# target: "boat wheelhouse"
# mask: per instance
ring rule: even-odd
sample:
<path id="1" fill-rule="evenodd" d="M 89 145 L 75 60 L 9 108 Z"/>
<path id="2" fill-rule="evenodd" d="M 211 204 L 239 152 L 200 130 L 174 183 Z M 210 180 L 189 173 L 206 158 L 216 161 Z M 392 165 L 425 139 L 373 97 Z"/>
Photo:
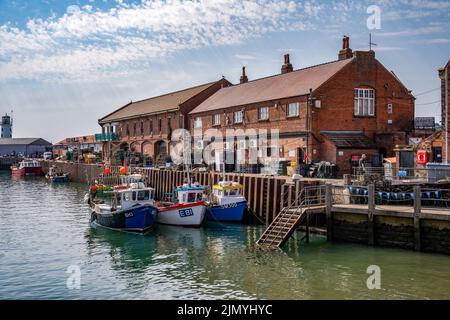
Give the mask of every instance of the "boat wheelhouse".
<path id="1" fill-rule="evenodd" d="M 207 220 L 226 222 L 241 222 L 244 217 L 245 210 L 247 207 L 247 201 L 243 195 L 243 186 L 238 183 L 230 181 L 220 181 L 218 184 L 213 186 L 212 191 L 211 198 L 208 204 L 206 215 Z"/>
<path id="2" fill-rule="evenodd" d="M 113 191 L 103 192 L 110 195 L 110 199 L 103 197 L 99 204 L 94 199 L 90 201 L 92 212 L 91 221 L 108 228 L 116 230 L 139 232 L 143 233 L 149 230 L 157 220 L 157 209 L 154 205 L 154 199 L 153 201 L 154 192 L 153 188 L 143 186 L 142 183 L 137 183 L 133 182 L 126 188 L 119 188 L 116 186 Z"/>

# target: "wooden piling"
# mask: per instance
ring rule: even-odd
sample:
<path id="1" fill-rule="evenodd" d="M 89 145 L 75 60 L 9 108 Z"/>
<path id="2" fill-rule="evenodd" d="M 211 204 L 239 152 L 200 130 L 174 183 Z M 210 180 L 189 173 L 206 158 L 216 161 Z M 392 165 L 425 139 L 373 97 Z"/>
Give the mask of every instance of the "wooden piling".
<path id="1" fill-rule="evenodd" d="M 375 243 L 374 239 L 375 239 L 374 227 L 375 227 L 374 221 L 375 207 L 375 186 L 371 183 L 368 187 L 368 224 L 367 222 L 368 228 L 368 244 L 373 246 Z"/>
<path id="2" fill-rule="evenodd" d="M 419 186 L 414 186 L 413 190 L 414 192 L 414 245 L 414 249 L 417 251 L 421 251 L 421 187 Z"/>

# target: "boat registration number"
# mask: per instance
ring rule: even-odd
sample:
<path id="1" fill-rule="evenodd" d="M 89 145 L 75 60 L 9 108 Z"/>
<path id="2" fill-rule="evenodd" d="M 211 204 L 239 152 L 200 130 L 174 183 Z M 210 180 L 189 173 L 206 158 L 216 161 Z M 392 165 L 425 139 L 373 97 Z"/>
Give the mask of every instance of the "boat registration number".
<path id="1" fill-rule="evenodd" d="M 125 218 L 130 218 L 134 216 L 133 212 L 129 212 L 125 213 Z"/>
<path id="2" fill-rule="evenodd" d="M 237 203 L 228 203 L 230 204 L 225 204 L 220 207 L 223 209 L 233 208 L 237 207 Z"/>
<path id="3" fill-rule="evenodd" d="M 183 209 L 179 210 L 179 214 L 181 218 L 192 216 L 194 215 L 193 210 L 190 208 L 186 208 L 188 209 Z"/>

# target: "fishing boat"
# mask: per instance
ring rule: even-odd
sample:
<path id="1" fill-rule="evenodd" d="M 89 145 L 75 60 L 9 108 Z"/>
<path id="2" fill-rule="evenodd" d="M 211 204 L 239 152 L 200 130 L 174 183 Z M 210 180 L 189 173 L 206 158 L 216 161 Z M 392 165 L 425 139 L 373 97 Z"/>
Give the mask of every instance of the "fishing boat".
<path id="1" fill-rule="evenodd" d="M 102 197 L 96 201 L 96 191 L 91 186 L 90 196 L 88 201 L 92 210 L 91 217 L 91 222 L 110 229 L 122 231 L 127 231 L 145 233 L 153 226 L 157 219 L 157 209 L 154 205 L 153 195 L 155 189 L 147 187 L 141 182 L 139 183 L 131 183 L 128 185 L 121 185 L 114 187 L 112 191 L 102 191 Z"/>
<path id="2" fill-rule="evenodd" d="M 220 181 L 218 184 L 213 186 L 211 196 L 207 206 L 206 219 L 211 221 L 230 222 L 242 222 L 243 220 L 245 211 L 247 207 L 247 201 L 242 193 L 243 186 L 238 183 L 230 181 Z"/>
<path id="3" fill-rule="evenodd" d="M 70 173 L 64 173 L 60 171 L 55 167 L 57 166 L 51 166 L 49 169 L 49 171 L 46 175 L 46 179 L 47 177 L 48 181 L 56 183 L 61 183 L 70 182 Z"/>
<path id="4" fill-rule="evenodd" d="M 158 208 L 158 223 L 162 224 L 189 227 L 200 227 L 205 217 L 206 206 L 205 205 L 204 196 L 205 188 L 196 184 L 187 183 L 180 187 L 176 188 L 171 196 L 172 201 L 166 202 L 157 202 L 156 204 Z"/>
<path id="5" fill-rule="evenodd" d="M 26 159 L 22 160 L 19 164 L 11 166 L 12 175 L 17 176 L 40 176 L 42 172 L 40 162 L 36 160 Z"/>

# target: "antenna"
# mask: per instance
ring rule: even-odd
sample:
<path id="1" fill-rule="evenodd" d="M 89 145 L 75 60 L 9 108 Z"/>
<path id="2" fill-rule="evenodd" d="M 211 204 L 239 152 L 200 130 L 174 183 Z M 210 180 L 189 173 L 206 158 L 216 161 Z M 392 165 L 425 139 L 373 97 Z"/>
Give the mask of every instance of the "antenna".
<path id="1" fill-rule="evenodd" d="M 369 34 L 369 50 L 372 51 L 372 46 L 377 46 L 377 44 L 373 43 L 372 40 L 372 36 L 370 32 Z"/>

